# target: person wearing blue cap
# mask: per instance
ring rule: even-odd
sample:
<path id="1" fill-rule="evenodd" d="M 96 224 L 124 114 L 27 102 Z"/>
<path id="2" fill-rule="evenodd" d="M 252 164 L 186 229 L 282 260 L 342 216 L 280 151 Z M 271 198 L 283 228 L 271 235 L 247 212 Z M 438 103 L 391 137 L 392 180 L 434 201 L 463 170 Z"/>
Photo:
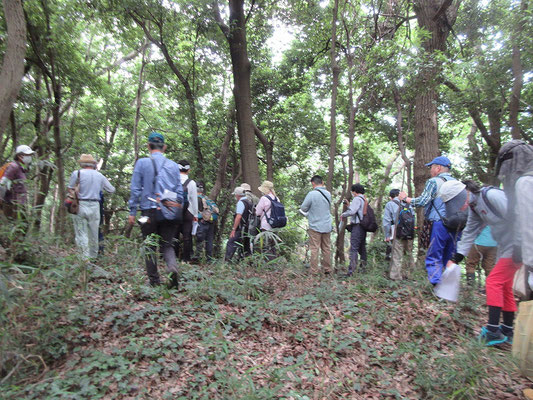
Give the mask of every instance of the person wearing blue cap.
<path id="1" fill-rule="evenodd" d="M 398 197 L 401 201 L 405 201 L 413 207 L 424 207 L 424 225 L 422 235 L 426 234 L 429 240 L 423 241 L 427 249 L 425 264 L 429 281 L 434 285 L 439 282 L 444 268 L 456 250 L 456 243 L 458 239 L 459 233 L 449 231 L 443 224 L 442 218 L 446 216 L 446 209 L 444 203 L 437 195 L 439 188 L 444 182 L 455 179 L 450 173 L 452 166 L 450 160 L 444 156 L 438 156 L 425 165 L 430 169 L 431 178 L 427 180 L 423 191 L 420 196 L 413 198 L 408 197 L 406 192 L 401 192 Z"/>
<path id="2" fill-rule="evenodd" d="M 166 146 L 164 136 L 158 132 L 151 132 L 148 138 L 149 157 L 141 158 L 136 162 L 131 181 L 131 193 L 129 202 L 130 214 L 128 220 L 129 224 L 135 224 L 135 219 L 138 208 L 140 208 L 142 216 L 138 221 L 144 238 L 156 233 L 160 238 L 160 250 L 163 254 L 170 280 L 169 287 L 178 287 L 178 269 L 173 244 L 173 240 L 176 234 L 183 204 L 183 192 L 178 165 L 164 156 Z M 157 266 L 157 245 L 150 245 L 145 254 L 145 260 L 148 277 L 151 285 L 156 286 L 160 285 L 160 278 Z"/>

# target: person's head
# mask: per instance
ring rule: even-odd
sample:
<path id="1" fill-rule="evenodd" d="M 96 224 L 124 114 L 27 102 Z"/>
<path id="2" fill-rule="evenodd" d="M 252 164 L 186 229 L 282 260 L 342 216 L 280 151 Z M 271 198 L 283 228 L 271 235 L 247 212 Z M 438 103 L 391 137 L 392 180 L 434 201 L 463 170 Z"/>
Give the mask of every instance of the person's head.
<path id="1" fill-rule="evenodd" d="M 267 180 L 265 180 L 258 189 L 259 191 L 265 195 L 267 195 L 274 191 L 274 187 L 273 183 Z"/>
<path id="2" fill-rule="evenodd" d="M 504 184 L 504 188 L 507 192 L 513 189 L 516 182 L 524 173 L 533 170 L 533 146 L 521 140 L 511 140 L 511 141 L 503 145 L 499 151 L 496 163 L 496 175 L 500 181 Z M 508 197 L 512 193 L 508 192 Z"/>
<path id="3" fill-rule="evenodd" d="M 82 154 L 79 159 L 78 162 L 80 164 L 81 168 L 96 169 L 97 163 L 97 161 L 95 160 L 91 154 Z"/>
<path id="4" fill-rule="evenodd" d="M 443 156 L 440 156 L 436 157 L 430 162 L 426 164 L 425 165 L 430 168 L 430 173 L 431 177 L 433 177 L 437 176 L 442 173 L 451 171 L 452 166 L 450 161 L 447 157 Z"/>
<path id="5" fill-rule="evenodd" d="M 395 198 L 399 195 L 400 191 L 399 189 L 392 189 L 391 191 L 390 189 L 389 195 L 391 199 L 394 199 Z"/>
<path id="6" fill-rule="evenodd" d="M 481 189 L 480 185 L 476 182 L 472 180 L 464 180 L 461 182 L 465 185 L 465 189 L 470 192 L 476 194 L 480 192 L 482 190 Z"/>
<path id="7" fill-rule="evenodd" d="M 318 186 L 322 186 L 323 185 L 323 181 L 322 177 L 318 175 L 314 175 L 311 179 L 310 181 L 313 187 L 314 188 Z"/>
<path id="8" fill-rule="evenodd" d="M 29 146 L 25 145 L 18 145 L 15 151 L 15 160 L 17 160 L 22 163 L 28 166 L 31 162 L 34 152 Z"/>
<path id="9" fill-rule="evenodd" d="M 363 185 L 359 183 L 358 183 L 351 185 L 351 192 L 355 195 L 359 194 L 363 194 L 365 193 L 365 189 Z"/>
<path id="10" fill-rule="evenodd" d="M 236 189 L 235 187 L 233 194 L 238 202 L 241 198 L 245 196 L 245 192 L 243 188 L 241 187 L 237 187 Z"/>
<path id="11" fill-rule="evenodd" d="M 154 131 L 153 131 L 149 134 L 148 139 L 148 147 L 151 153 L 152 152 L 156 151 L 159 152 L 163 152 L 167 149 L 166 148 L 164 137 L 161 133 Z"/>
<path id="12" fill-rule="evenodd" d="M 251 192 L 251 186 L 247 183 L 243 183 L 239 186 L 246 192 Z"/>
<path id="13" fill-rule="evenodd" d="M 185 160 L 181 160 L 178 162 L 178 166 L 181 173 L 186 173 L 187 175 L 190 171 L 191 166 L 189 161 L 184 159 Z"/>
<path id="14" fill-rule="evenodd" d="M 199 182 L 197 185 L 197 191 L 199 194 L 203 194 L 205 189 L 204 183 L 203 182 Z"/>

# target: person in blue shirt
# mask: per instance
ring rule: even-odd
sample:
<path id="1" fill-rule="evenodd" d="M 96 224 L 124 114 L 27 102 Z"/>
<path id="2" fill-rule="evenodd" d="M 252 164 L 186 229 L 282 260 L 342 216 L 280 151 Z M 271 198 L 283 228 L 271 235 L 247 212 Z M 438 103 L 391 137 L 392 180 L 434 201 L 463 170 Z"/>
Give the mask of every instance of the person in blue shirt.
<path id="1" fill-rule="evenodd" d="M 488 277 L 496 262 L 497 252 L 497 243 L 493 238 L 491 234 L 491 228 L 487 225 L 476 238 L 468 254 L 466 262 L 466 275 L 468 284 L 472 284 L 475 279 L 475 273 L 480 260 L 482 268 L 485 272 L 485 276 Z"/>
<path id="2" fill-rule="evenodd" d="M 231 261 L 235 253 L 239 248 L 243 248 L 243 228 L 247 227 L 248 217 L 250 212 L 250 208 L 244 200 L 246 197 L 245 190 L 241 187 L 236 187 L 233 193 L 237 202 L 234 221 L 226 247 L 225 258 L 226 263 Z M 250 249 L 243 249 L 245 257 L 246 256 L 250 255 Z"/>
<path id="3" fill-rule="evenodd" d="M 420 196 L 413 198 L 408 197 L 406 192 L 402 191 L 398 197 L 400 201 L 404 201 L 415 208 L 420 207 L 424 207 L 424 229 L 428 229 L 430 232 L 429 246 L 426 255 L 425 263 L 429 281 L 434 285 L 439 282 L 444 268 L 456 250 L 456 243 L 460 236 L 457 232 L 451 232 L 443 224 L 442 217 L 446 217 L 446 211 L 444 203 L 437 195 L 439 189 L 444 182 L 456 179 L 449 174 L 452 167 L 450 160 L 444 156 L 438 156 L 425 165 L 430 168 L 431 178 L 427 180 L 423 191 Z"/>
<path id="4" fill-rule="evenodd" d="M 129 224 L 134 225 L 137 211 L 140 207 L 142 216 L 139 221 L 144 240 L 151 235 L 156 234 L 161 238 L 159 244 L 160 250 L 163 254 L 170 280 L 169 287 L 178 289 L 179 280 L 178 270 L 175 253 L 172 243 L 176 233 L 181 213 L 183 201 L 183 192 L 178 165 L 164 156 L 167 147 L 163 135 L 157 132 L 152 132 L 148 138 L 149 157 L 139 159 L 135 165 L 131 181 L 131 193 L 129 202 L 130 214 L 128 220 Z M 145 253 L 145 260 L 147 272 L 151 286 L 160 285 L 160 278 L 157 267 L 157 246 L 151 245 Z"/>

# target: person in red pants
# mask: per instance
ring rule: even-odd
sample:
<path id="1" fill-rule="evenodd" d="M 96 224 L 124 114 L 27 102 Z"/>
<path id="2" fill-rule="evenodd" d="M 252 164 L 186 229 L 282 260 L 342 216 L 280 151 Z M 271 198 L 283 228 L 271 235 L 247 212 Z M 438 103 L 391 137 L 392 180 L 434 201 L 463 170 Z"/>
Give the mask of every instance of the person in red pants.
<path id="1" fill-rule="evenodd" d="M 513 278 L 520 265 L 512 261 L 513 243 L 513 230 L 509 228 L 507 217 L 508 203 L 506 194 L 502 190 L 491 187 L 481 188 L 470 180 L 467 185 L 458 181 L 448 181 L 441 186 L 439 193 L 448 210 L 455 202 L 455 207 L 459 208 L 467 203 L 469 207 L 467 224 L 463 231 L 461 239 L 457 245 L 457 250 L 446 266 L 461 262 L 469 252 L 480 232 L 488 225 L 491 229 L 494 238 L 498 243 L 498 260 L 486 280 L 486 301 L 489 311 L 488 324 L 481 329 L 480 338 L 489 346 L 500 344 L 512 340 L 514 314 L 517 308 L 514 300 L 512 288 Z M 500 318 L 503 314 L 503 324 L 500 325 Z"/>

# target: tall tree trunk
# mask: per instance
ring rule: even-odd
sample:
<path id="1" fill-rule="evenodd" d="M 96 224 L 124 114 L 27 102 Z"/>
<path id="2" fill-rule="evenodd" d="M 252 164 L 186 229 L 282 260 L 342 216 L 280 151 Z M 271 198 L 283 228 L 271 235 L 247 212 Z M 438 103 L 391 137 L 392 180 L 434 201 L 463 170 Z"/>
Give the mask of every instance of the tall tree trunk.
<path id="1" fill-rule="evenodd" d="M 424 60 L 422 65 L 420 65 L 417 80 L 417 94 L 415 100 L 415 147 L 414 174 L 415 194 L 421 193 L 429 174 L 424 164 L 440 154 L 439 147 L 439 139 L 437 119 L 437 79 L 441 71 L 440 63 L 435 58 L 435 53 L 445 52 L 447 38 L 456 18 L 460 1 L 456 1 L 455 6 L 451 0 L 414 0 L 414 8 L 419 26 L 430 34 L 422 43 L 423 52 L 422 56 Z"/>
<path id="2" fill-rule="evenodd" d="M 528 0 L 522 0 L 520 6 L 520 11 L 513 14 L 516 20 L 515 25 L 511 39 L 512 41 L 512 60 L 513 86 L 509 106 L 509 124 L 511 128 L 511 134 L 513 139 L 522 139 L 522 131 L 518 122 L 518 117 L 521 93 L 523 82 L 523 70 L 521 60 L 521 55 L 520 46 L 522 42 L 521 38 L 524 24 L 525 13 L 528 7 Z"/>
<path id="3" fill-rule="evenodd" d="M 215 200 L 219 197 L 220 192 L 224 186 L 226 177 L 226 172 L 231 141 L 235 135 L 235 112 L 233 104 L 230 111 L 228 114 L 228 119 L 224 141 L 222 145 L 220 153 L 218 157 L 219 163 L 219 167 L 217 172 L 217 176 L 213 187 L 210 193 L 210 198 Z"/>
<path id="4" fill-rule="evenodd" d="M 336 126 L 336 110 L 338 86 L 339 81 L 340 69 L 337 59 L 336 49 L 337 35 L 336 30 L 338 15 L 338 0 L 334 0 L 334 5 L 332 18 L 331 37 L 331 45 L 330 54 L 332 73 L 332 88 L 331 95 L 330 118 L 330 145 L 329 154 L 328 177 L 326 185 L 328 191 L 332 193 L 336 150 L 337 133 Z"/>
<path id="5" fill-rule="evenodd" d="M 6 48 L 2 65 L 0 72 L 0 135 L 3 133 L 8 123 L 10 114 L 14 103 L 17 97 L 22 84 L 22 80 L 24 73 L 24 61 L 26 50 L 26 23 L 21 0 L 3 0 L 4 15 L 7 27 L 7 39 Z"/>
<path id="6" fill-rule="evenodd" d="M 218 25 L 228 41 L 232 63 L 232 69 L 234 81 L 234 95 L 236 110 L 236 116 L 240 145 L 241 164 L 244 181 L 249 184 L 254 192 L 259 195 L 260 178 L 254 128 L 251 105 L 251 65 L 247 54 L 246 21 L 243 8 L 244 0 L 229 0 L 229 27 L 223 22 L 216 1 L 213 5 L 215 17 Z"/>
<path id="7" fill-rule="evenodd" d="M 54 151 L 58 186 L 59 188 L 58 194 L 59 200 L 59 204 L 63 205 L 65 201 L 65 194 L 66 190 L 65 179 L 65 174 L 62 153 L 62 146 L 60 124 L 60 111 L 62 94 L 61 90 L 61 86 L 59 82 L 53 83 L 54 91 L 54 102 L 53 113 L 54 123 L 53 127 L 54 145 Z M 66 216 L 66 208 L 60 205 L 59 210 L 58 221 L 56 227 L 56 232 L 61 235 L 64 231 L 64 227 Z"/>
<path id="8" fill-rule="evenodd" d="M 398 146 L 402 160 L 404 161 L 407 178 L 408 192 L 411 196 L 411 162 L 407 155 L 405 146 L 405 142 L 403 132 L 403 117 L 400 92 L 397 87 L 393 86 L 393 96 L 395 103 L 397 111 L 396 125 L 397 129 L 397 138 Z M 406 190 L 403 187 L 402 190 Z"/>
<path id="9" fill-rule="evenodd" d="M 273 181 L 274 173 L 273 151 L 274 145 L 273 141 L 269 141 L 267 137 L 260 131 L 258 127 L 254 123 L 254 131 L 257 137 L 262 144 L 265 152 L 266 158 L 267 176 L 267 180 Z"/>
<path id="10" fill-rule="evenodd" d="M 142 97 L 143 92 L 145 84 L 144 77 L 144 71 L 145 67 L 148 63 L 146 55 L 146 49 L 149 48 L 148 44 L 150 43 L 148 38 L 145 38 L 145 45 L 142 53 L 141 66 L 139 72 L 139 77 L 137 90 L 135 104 L 136 104 L 135 121 L 134 119 L 133 132 L 134 148 L 135 162 L 138 158 L 139 152 L 138 127 L 141 115 Z M 149 60 L 149 53 L 148 58 Z"/>

